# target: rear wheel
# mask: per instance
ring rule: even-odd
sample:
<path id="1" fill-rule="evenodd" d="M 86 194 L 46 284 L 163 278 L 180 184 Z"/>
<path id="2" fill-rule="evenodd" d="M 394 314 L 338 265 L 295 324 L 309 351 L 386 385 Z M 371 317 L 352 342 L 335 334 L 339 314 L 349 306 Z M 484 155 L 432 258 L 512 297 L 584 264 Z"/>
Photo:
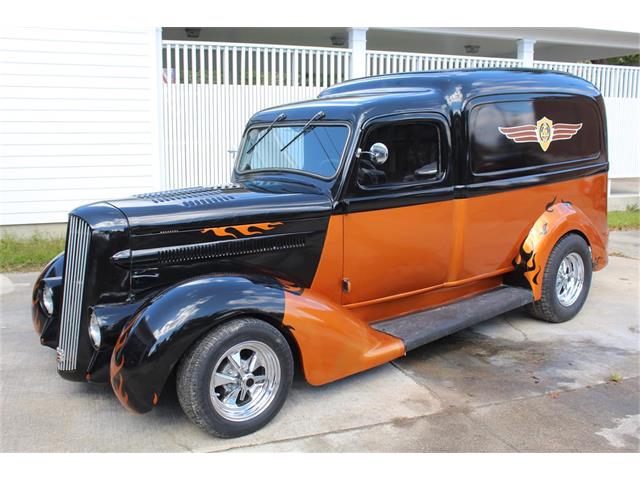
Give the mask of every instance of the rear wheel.
<path id="1" fill-rule="evenodd" d="M 548 260 L 542 282 L 542 295 L 540 300 L 533 303 L 530 307 L 530 313 L 537 318 L 554 323 L 559 323 L 567 321 L 574 317 L 581 309 L 588 295 L 592 274 L 591 254 L 588 246 L 583 238 L 575 234 L 569 234 L 559 240 L 554 247 Z"/>
<path id="2" fill-rule="evenodd" d="M 252 433 L 267 424 L 278 412 L 286 400 L 293 376 L 293 358 L 286 340 L 276 328 L 261 320 L 247 318 L 231 321 L 215 329 L 196 344 L 187 354 L 178 368 L 177 381 L 178 399 L 187 416 L 205 431 L 220 437 L 235 437 Z"/>

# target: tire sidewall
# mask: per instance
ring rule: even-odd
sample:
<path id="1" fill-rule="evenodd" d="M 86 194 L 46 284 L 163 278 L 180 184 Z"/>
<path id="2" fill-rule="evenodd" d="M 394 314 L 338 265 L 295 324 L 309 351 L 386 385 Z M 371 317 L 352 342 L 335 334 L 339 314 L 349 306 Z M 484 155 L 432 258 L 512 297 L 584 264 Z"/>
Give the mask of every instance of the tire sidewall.
<path id="1" fill-rule="evenodd" d="M 574 317 L 582 308 L 587 298 L 590 287 L 592 275 L 592 267 L 591 254 L 587 243 L 580 237 L 576 235 L 569 235 L 564 237 L 559 241 L 554 249 L 547 265 L 544 277 L 543 294 L 548 294 L 548 301 L 552 308 L 558 323 L 566 321 Z M 565 306 L 561 304 L 558 298 L 556 290 L 556 281 L 560 265 L 566 256 L 574 252 L 581 256 L 584 266 L 584 280 L 582 289 L 576 301 L 571 306 Z"/>
<path id="2" fill-rule="evenodd" d="M 198 410 L 206 424 L 218 435 L 225 437 L 233 437 L 242 436 L 253 432 L 263 427 L 276 415 L 285 402 L 293 378 L 293 360 L 291 352 L 286 340 L 276 328 L 263 321 L 251 319 L 241 319 L 224 324 L 218 329 L 216 341 L 213 347 L 201 352 L 202 359 L 193 378 L 197 382 L 196 401 L 199 406 Z M 231 348 L 245 341 L 258 341 L 266 344 L 276 353 L 279 362 L 281 378 L 277 393 L 267 408 L 256 417 L 246 421 L 236 422 L 225 419 L 214 409 L 210 395 L 210 383 L 214 368 L 221 356 Z"/>

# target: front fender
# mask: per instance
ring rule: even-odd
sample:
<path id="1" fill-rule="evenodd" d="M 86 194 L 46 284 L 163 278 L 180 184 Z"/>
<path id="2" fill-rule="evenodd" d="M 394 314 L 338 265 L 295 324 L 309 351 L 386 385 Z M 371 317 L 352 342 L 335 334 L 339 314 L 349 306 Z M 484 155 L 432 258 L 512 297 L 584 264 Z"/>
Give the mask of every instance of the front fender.
<path id="1" fill-rule="evenodd" d="M 49 262 L 35 281 L 32 293 L 32 319 L 35 331 L 40 337 L 41 344 L 56 349 L 58 342 L 58 338 L 59 322 L 61 310 L 62 286 L 62 279 L 65 255 L 61 252 Z M 46 313 L 41 304 L 43 290 L 46 285 L 52 288 L 54 295 L 54 313 L 50 316 Z"/>
<path id="2" fill-rule="evenodd" d="M 130 410 L 140 413 L 148 412 L 156 405 L 160 394 L 169 375 L 181 357 L 194 342 L 208 331 L 225 320 L 239 316 L 268 316 L 275 321 L 282 322 L 285 307 L 283 286 L 274 279 L 258 276 L 226 275 L 222 274 L 195 278 L 172 286 L 146 302 L 127 324 L 119 336 L 112 354 L 110 366 L 110 378 L 113 389 L 121 403 Z"/>
<path id="3" fill-rule="evenodd" d="M 542 280 L 544 276 L 547 261 L 555 244 L 565 235 L 571 232 L 577 232 L 583 235 L 587 240 L 591 249 L 592 261 L 595 271 L 607 265 L 607 237 L 599 232 L 591 220 L 576 206 L 568 202 L 562 201 L 548 205 L 543 214 L 537 219 L 521 246 L 518 254 L 514 261 L 515 271 L 520 271 L 531 286 L 535 300 L 540 300 L 542 293 Z"/>

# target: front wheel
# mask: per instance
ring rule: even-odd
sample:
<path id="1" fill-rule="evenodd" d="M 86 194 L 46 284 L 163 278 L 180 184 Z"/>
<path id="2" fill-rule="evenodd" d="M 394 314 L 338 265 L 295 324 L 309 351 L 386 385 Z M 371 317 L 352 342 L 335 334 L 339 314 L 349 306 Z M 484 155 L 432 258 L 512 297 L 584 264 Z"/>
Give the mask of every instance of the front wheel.
<path id="1" fill-rule="evenodd" d="M 580 311 L 588 295 L 592 274 L 592 265 L 589 247 L 583 238 L 575 234 L 569 234 L 559 240 L 553 249 L 548 259 L 543 278 L 541 299 L 533 303 L 530 307 L 530 313 L 537 318 L 554 323 L 560 323 L 570 320 Z"/>
<path id="2" fill-rule="evenodd" d="M 178 368 L 177 379 L 177 390 L 179 402 L 189 418 L 208 433 L 225 438 L 243 436 L 262 428 L 276 415 L 285 402 L 293 377 L 293 360 L 291 351 L 285 338 L 275 327 L 261 320 L 246 318 L 226 323 L 215 329 L 201 340 L 188 352 Z"/>

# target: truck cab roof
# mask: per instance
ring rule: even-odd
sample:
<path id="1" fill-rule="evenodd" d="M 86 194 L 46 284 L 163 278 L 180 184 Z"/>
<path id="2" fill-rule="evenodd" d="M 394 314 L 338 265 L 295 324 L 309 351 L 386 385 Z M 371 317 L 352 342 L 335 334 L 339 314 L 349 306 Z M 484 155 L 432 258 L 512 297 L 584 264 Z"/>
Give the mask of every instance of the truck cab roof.
<path id="1" fill-rule="evenodd" d="M 601 97 L 598 89 L 586 80 L 566 73 L 532 69 L 466 69 L 444 71 L 400 73 L 355 79 L 332 86 L 322 91 L 316 99 L 279 106 L 261 111 L 252 117 L 249 124 L 268 122 L 284 111 L 289 121 L 305 121 L 321 110 L 325 112 L 325 120 L 339 120 L 350 121 L 356 124 L 364 120 L 389 113 L 417 110 L 439 112 L 448 117 L 462 110 L 467 101 L 481 96 L 525 93 L 529 94 L 574 95 L 594 98 Z"/>

